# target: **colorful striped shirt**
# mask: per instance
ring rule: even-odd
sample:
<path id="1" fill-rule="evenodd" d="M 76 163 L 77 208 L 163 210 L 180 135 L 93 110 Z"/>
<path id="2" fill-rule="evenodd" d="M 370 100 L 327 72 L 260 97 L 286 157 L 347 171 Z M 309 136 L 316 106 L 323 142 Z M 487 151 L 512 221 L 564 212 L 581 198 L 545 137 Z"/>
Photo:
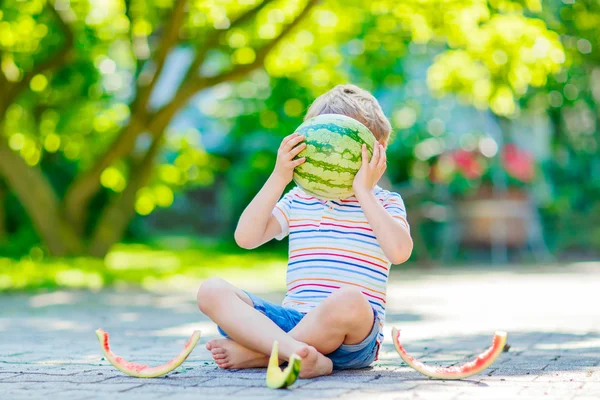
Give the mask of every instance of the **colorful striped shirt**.
<path id="1" fill-rule="evenodd" d="M 282 233 L 275 238 L 281 240 L 289 234 L 289 259 L 287 273 L 287 293 L 282 305 L 305 313 L 311 310 L 336 290 L 342 287 L 349 286 L 360 289 L 371 304 L 379 318 L 380 325 L 379 344 L 383 339 L 383 322 L 385 317 L 386 295 L 386 287 L 391 263 L 385 255 L 376 238 L 358 201 L 355 196 L 343 200 L 327 201 L 309 195 L 297 186 L 280 199 L 272 213 L 281 225 Z M 374 194 L 389 214 L 409 229 L 404 203 L 400 195 L 375 186 Z"/>

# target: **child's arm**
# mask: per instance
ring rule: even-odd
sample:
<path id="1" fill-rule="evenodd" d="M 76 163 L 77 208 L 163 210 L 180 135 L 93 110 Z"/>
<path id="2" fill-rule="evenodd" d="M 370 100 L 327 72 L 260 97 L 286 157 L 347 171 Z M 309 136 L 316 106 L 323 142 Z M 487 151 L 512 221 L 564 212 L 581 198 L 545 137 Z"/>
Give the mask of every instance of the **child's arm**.
<path id="1" fill-rule="evenodd" d="M 363 163 L 355 178 L 353 186 L 355 191 L 355 194 L 379 243 L 387 258 L 394 264 L 400 264 L 406 261 L 410 257 L 413 246 L 413 242 L 407 227 L 399 220 L 395 218 L 387 212 L 375 196 L 373 192 L 373 188 L 383 174 L 386 168 L 386 160 L 385 149 L 381 144 L 377 143 L 373 151 L 371 162 L 368 161 L 368 154 L 364 145 L 363 146 L 362 155 Z"/>
<path id="2" fill-rule="evenodd" d="M 293 160 L 296 155 L 306 147 L 306 143 L 298 144 L 304 140 L 304 136 L 295 133 L 284 138 L 278 151 L 276 165 L 273 172 L 262 188 L 246 208 L 240 217 L 234 236 L 237 244 L 241 247 L 247 249 L 255 248 L 271 240 L 282 232 L 281 226 L 277 220 L 272 214 L 274 208 L 286 187 L 292 181 L 294 168 L 304 162 L 305 158 Z"/>

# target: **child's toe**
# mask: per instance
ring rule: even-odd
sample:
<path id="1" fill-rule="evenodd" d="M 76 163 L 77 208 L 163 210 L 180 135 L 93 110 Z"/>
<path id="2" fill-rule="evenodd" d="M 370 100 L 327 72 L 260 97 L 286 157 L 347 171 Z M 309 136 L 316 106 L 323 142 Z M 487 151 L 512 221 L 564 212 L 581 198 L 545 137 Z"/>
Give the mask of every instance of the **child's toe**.
<path id="1" fill-rule="evenodd" d="M 308 347 L 304 347 L 297 351 L 296 352 L 296 353 L 299 357 L 304 358 L 308 356 L 309 352 L 309 348 Z"/>

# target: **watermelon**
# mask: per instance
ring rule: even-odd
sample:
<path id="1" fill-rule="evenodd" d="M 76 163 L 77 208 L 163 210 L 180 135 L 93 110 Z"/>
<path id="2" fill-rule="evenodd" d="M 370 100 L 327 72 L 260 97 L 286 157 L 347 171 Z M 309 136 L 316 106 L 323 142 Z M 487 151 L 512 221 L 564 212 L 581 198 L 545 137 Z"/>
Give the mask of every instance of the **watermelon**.
<path id="1" fill-rule="evenodd" d="M 96 334 L 100 342 L 101 347 L 106 358 L 113 366 L 128 375 L 140 378 L 152 378 L 167 374 L 182 364 L 192 351 L 196 345 L 200 338 L 200 331 L 195 331 L 190 338 L 179 355 L 169 361 L 165 364 L 156 367 L 152 367 L 127 361 L 121 357 L 114 354 L 111 350 L 109 344 L 109 334 L 101 329 L 97 329 Z"/>
<path id="2" fill-rule="evenodd" d="M 354 178 L 361 166 L 362 160 L 362 145 L 366 144 L 370 160 L 376 140 L 374 136 L 368 128 L 358 121 L 345 115 L 333 114 L 322 114 L 306 121 L 297 128 L 295 132 L 305 137 L 306 148 L 295 157 L 298 158 L 306 157 L 306 161 L 295 168 L 294 181 L 306 192 L 315 197 L 328 200 L 335 200 L 347 198 L 354 194 L 352 186 Z"/>
<path id="3" fill-rule="evenodd" d="M 287 367 L 282 371 L 279 366 L 278 349 L 278 342 L 274 341 L 272 350 L 268 366 L 266 378 L 266 385 L 270 388 L 274 389 L 285 388 L 292 385 L 299 377 L 301 366 L 301 359 L 298 355 L 294 354 L 290 357 Z"/>
<path id="4" fill-rule="evenodd" d="M 426 365 L 416 360 L 405 351 L 399 340 L 400 331 L 393 327 L 392 334 L 395 347 L 404 362 L 417 371 L 425 375 L 435 379 L 453 380 L 466 378 L 481 372 L 494 363 L 494 362 L 503 351 L 506 343 L 507 333 L 501 331 L 495 332 L 492 345 L 487 350 L 475 357 L 475 359 L 457 366 L 453 366 L 445 368 L 430 365 Z"/>

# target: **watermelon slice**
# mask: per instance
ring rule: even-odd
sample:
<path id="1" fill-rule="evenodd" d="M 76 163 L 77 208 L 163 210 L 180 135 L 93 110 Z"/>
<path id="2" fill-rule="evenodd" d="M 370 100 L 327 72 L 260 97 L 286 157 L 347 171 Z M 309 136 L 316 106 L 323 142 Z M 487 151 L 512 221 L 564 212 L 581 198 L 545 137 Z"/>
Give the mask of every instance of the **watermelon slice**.
<path id="1" fill-rule="evenodd" d="M 115 367 L 126 374 L 140 378 L 152 378 L 167 374 L 182 364 L 192 351 L 196 345 L 200 338 L 200 331 L 194 331 L 194 332 L 180 353 L 174 358 L 165 364 L 156 367 L 152 367 L 127 361 L 121 357 L 116 355 L 110 350 L 108 333 L 99 328 L 96 333 L 105 356 L 108 361 Z"/>
<path id="2" fill-rule="evenodd" d="M 301 359 L 298 355 L 294 354 L 290 357 L 287 367 L 282 371 L 279 366 L 278 349 L 278 342 L 274 341 L 271 355 L 269 361 L 266 378 L 266 383 L 268 387 L 274 389 L 285 388 L 292 385 L 297 379 L 299 377 L 301 365 Z"/>
<path id="3" fill-rule="evenodd" d="M 478 356 L 473 360 L 460 365 L 444 368 L 424 364 L 416 360 L 406 352 L 399 340 L 400 332 L 397 328 L 392 328 L 392 335 L 395 347 L 404 362 L 417 371 L 425 375 L 435 379 L 453 380 L 466 378 L 481 372 L 490 366 L 498 357 L 503 351 L 507 337 L 507 332 L 496 331 L 493 340 L 492 346 Z"/>

